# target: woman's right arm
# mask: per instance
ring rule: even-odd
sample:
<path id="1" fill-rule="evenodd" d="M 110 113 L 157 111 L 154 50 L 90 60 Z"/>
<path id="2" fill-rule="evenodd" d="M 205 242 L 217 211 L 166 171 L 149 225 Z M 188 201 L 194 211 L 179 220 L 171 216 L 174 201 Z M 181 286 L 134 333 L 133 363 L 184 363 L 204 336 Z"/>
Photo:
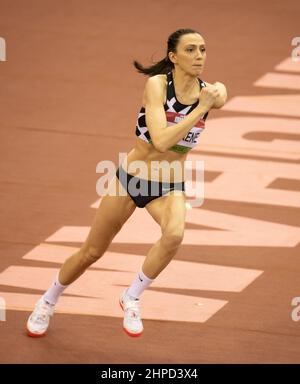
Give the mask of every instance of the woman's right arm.
<path id="1" fill-rule="evenodd" d="M 198 106 L 181 121 L 178 123 L 171 126 L 167 126 L 166 114 L 164 108 L 164 85 L 162 79 L 158 77 L 150 77 L 146 83 L 144 96 L 146 115 L 146 122 L 154 147 L 160 152 L 164 152 L 181 140 L 208 110 L 210 110 L 215 100 L 218 96 L 218 92 L 216 88 L 212 86 L 208 86 L 203 88 L 200 93 Z"/>

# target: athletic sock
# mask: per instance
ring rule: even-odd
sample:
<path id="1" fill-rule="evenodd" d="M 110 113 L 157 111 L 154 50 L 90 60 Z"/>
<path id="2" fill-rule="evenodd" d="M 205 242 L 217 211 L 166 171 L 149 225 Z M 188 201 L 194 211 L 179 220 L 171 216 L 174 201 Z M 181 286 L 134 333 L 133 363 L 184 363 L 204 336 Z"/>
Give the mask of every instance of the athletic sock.
<path id="1" fill-rule="evenodd" d="M 63 292 L 68 286 L 68 285 L 61 285 L 58 279 L 58 273 L 57 275 L 51 286 L 46 292 L 43 296 L 44 300 L 49 303 L 49 304 L 54 305 L 56 304 L 60 296 Z"/>
<path id="2" fill-rule="evenodd" d="M 127 295 L 135 299 L 139 299 L 140 296 L 143 292 L 154 280 L 149 278 L 143 273 L 142 269 L 141 269 L 132 283 L 128 289 L 127 288 L 126 295 Z"/>

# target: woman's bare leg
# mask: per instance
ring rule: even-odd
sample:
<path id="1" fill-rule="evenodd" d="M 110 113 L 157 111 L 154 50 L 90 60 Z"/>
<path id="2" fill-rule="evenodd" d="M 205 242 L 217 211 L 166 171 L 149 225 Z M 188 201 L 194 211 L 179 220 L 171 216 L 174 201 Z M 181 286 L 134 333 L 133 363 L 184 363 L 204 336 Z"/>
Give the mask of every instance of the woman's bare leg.
<path id="1" fill-rule="evenodd" d="M 75 280 L 92 264 L 102 256 L 122 226 L 131 215 L 136 207 L 132 199 L 126 193 L 123 188 L 124 194 L 108 194 L 103 197 L 95 216 L 91 229 L 87 238 L 80 250 L 68 258 L 62 266 L 58 275 L 52 285 L 42 297 L 37 302 L 34 310 L 27 320 L 27 332 L 29 336 L 36 337 L 40 337 L 45 334 L 49 326 L 50 317 L 54 312 L 54 306 L 65 288 Z M 109 186 L 116 185 L 116 192 L 123 189 L 115 175 Z"/>
<path id="2" fill-rule="evenodd" d="M 153 218 L 160 224 L 162 231 L 162 236 L 153 246 L 148 253 L 145 259 L 141 269 L 138 273 L 128 289 L 123 292 L 120 298 L 120 303 L 124 311 L 123 328 L 128 335 L 136 337 L 141 335 L 143 331 L 143 326 L 139 309 L 139 297 L 143 292 L 153 281 L 158 275 L 169 263 L 176 253 L 182 241 L 184 230 L 186 208 L 185 205 L 185 195 L 181 194 L 180 196 L 170 193 L 170 195 L 158 198 L 147 204 L 146 208 Z"/>
<path id="3" fill-rule="evenodd" d="M 86 269 L 103 255 L 111 243 L 113 239 L 134 211 L 136 206 L 129 195 L 123 196 L 115 196 L 105 195 L 102 199 L 97 211 L 87 239 L 79 251 L 75 253 L 65 261 L 60 270 L 58 279 L 61 285 L 68 285 L 75 281 L 79 276 L 83 274 Z M 123 189 L 115 175 L 111 183 L 116 182 Z"/>
<path id="4" fill-rule="evenodd" d="M 146 209 L 154 219 L 161 226 L 162 236 L 152 247 L 145 258 L 142 268 L 143 273 L 150 279 L 155 279 L 159 274 L 170 262 L 177 252 L 181 244 L 184 234 L 186 209 L 185 204 L 185 194 L 183 193 L 179 196 L 171 194 L 153 201 L 147 204 Z"/>
<path id="5" fill-rule="evenodd" d="M 158 199 L 146 205 L 148 211 L 154 219 L 161 226 L 162 234 L 161 238 L 154 244 L 148 253 L 141 268 L 138 272 L 127 291 L 128 295 L 138 299 L 142 293 L 153 281 L 159 274 L 170 262 L 177 252 L 182 241 L 184 232 L 186 208 L 185 205 L 185 195 L 176 196 L 171 194 Z"/>

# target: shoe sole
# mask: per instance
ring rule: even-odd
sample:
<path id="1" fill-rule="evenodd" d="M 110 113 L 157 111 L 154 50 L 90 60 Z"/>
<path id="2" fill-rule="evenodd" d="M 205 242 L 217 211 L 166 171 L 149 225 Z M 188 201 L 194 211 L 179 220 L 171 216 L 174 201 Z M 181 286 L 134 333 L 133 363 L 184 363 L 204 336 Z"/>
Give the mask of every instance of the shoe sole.
<path id="1" fill-rule="evenodd" d="M 33 333 L 27 328 L 26 327 L 27 333 L 27 335 L 33 338 L 38 338 L 42 337 L 46 335 L 46 332 L 39 334 Z"/>
<path id="2" fill-rule="evenodd" d="M 137 333 L 132 333 L 123 326 L 123 329 L 126 334 L 131 337 L 138 337 L 142 335 L 143 331 L 143 329 L 141 332 Z M 121 299 L 119 299 L 119 304 L 122 310 L 124 311 L 123 304 L 122 306 Z"/>

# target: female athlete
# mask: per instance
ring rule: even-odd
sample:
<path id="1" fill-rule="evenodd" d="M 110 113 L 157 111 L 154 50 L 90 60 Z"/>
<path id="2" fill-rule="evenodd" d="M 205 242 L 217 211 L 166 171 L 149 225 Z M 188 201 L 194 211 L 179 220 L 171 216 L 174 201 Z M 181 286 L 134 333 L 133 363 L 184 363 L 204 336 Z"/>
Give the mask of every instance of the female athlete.
<path id="1" fill-rule="evenodd" d="M 29 336 L 38 337 L 44 335 L 48 329 L 50 317 L 53 313 L 59 297 L 66 288 L 83 274 L 89 266 L 102 257 L 116 235 L 137 207 L 146 209 L 152 217 L 161 227 L 161 236 L 151 248 L 131 285 L 121 293 L 119 302 L 124 312 L 123 328 L 130 337 L 142 335 L 143 329 L 139 306 L 141 294 L 170 262 L 176 253 L 182 241 L 184 232 L 186 208 L 184 165 L 188 152 L 197 145 L 210 108 L 221 108 L 227 100 L 226 86 L 219 82 L 212 84 L 205 82 L 199 78 L 203 71 L 206 59 L 206 48 L 204 38 L 197 31 L 190 29 L 179 29 L 168 37 L 166 58 L 149 67 L 144 67 L 134 60 L 135 69 L 149 77 L 146 81 L 142 101 L 142 107 L 137 119 L 135 144 L 109 183 L 108 191 L 102 198 L 87 238 L 82 247 L 65 261 L 50 287 L 38 301 L 27 322 L 27 328 Z"/>

